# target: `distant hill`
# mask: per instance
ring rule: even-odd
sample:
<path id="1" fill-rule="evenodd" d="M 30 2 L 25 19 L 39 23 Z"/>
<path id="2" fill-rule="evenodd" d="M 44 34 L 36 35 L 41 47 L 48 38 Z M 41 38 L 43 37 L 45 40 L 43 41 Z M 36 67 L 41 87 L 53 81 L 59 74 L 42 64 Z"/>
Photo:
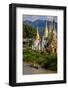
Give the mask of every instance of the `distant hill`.
<path id="1" fill-rule="evenodd" d="M 34 28 L 37 29 L 37 27 L 39 32 L 41 34 L 39 35 L 43 35 L 45 27 L 46 27 L 46 20 L 36 20 L 32 22 L 32 21 L 27 20 L 22 22 L 25 24 L 30 25 Z M 51 23 L 51 21 L 47 21 L 48 29 Z M 57 24 L 58 23 L 54 22 L 56 31 L 57 33 Z"/>

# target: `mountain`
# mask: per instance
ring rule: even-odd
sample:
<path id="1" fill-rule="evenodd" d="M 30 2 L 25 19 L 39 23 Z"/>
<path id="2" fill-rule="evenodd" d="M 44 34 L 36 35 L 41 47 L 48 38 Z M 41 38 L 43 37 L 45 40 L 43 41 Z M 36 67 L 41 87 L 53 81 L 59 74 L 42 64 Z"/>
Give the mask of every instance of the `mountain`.
<path id="1" fill-rule="evenodd" d="M 46 20 L 39 20 L 31 21 L 27 20 L 22 22 L 25 24 L 30 25 L 34 28 L 37 29 L 37 27 L 40 34 L 41 35 L 43 35 L 44 31 L 44 30 L 46 27 Z M 48 29 L 51 24 L 51 21 L 47 21 Z M 57 33 L 57 24 L 58 23 L 54 22 L 56 31 Z"/>

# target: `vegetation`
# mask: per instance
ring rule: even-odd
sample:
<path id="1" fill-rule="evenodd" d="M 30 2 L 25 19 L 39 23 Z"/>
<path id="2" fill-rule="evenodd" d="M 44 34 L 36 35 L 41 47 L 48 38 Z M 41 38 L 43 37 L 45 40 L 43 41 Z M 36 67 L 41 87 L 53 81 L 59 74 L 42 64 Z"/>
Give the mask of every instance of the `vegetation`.
<path id="1" fill-rule="evenodd" d="M 24 49 L 23 52 L 24 57 L 23 58 L 24 61 L 27 62 L 31 63 L 33 65 L 37 64 L 35 65 L 42 67 L 46 69 L 57 71 L 57 57 L 56 53 L 52 54 L 44 53 L 45 52 L 40 52 L 29 49 Z"/>
<path id="2" fill-rule="evenodd" d="M 23 24 L 23 37 L 26 38 L 35 38 L 36 34 L 36 29 L 29 25 L 25 24 Z"/>
<path id="3" fill-rule="evenodd" d="M 26 47 L 24 48 L 23 49 L 23 58 L 24 62 L 28 62 L 29 63 L 33 66 L 35 67 L 35 66 L 39 67 L 37 66 L 42 67 L 46 69 L 52 70 L 57 72 L 57 54 L 55 53 L 48 53 L 44 51 L 36 51 L 35 49 L 35 51 L 31 49 L 32 43 L 32 41 L 28 42 L 30 43 L 26 43 Z M 33 38 L 33 40 L 36 36 L 36 29 L 31 26 L 26 24 L 27 25 L 23 24 L 23 37 L 26 38 Z M 48 46 L 51 44 L 53 37 L 53 30 L 49 33 L 49 37 L 47 39 Z M 48 47 L 49 48 L 45 48 L 47 49 L 51 49 L 51 47 Z M 25 46 L 25 45 L 24 44 L 24 46 Z M 46 50 L 46 51 L 47 51 L 48 50 Z"/>

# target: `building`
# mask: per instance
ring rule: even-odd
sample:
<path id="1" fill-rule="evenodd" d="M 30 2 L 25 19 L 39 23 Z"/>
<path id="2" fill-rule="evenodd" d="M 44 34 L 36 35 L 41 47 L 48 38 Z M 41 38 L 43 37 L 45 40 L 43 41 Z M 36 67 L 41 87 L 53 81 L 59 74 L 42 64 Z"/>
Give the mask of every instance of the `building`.
<path id="1" fill-rule="evenodd" d="M 57 33 L 56 32 L 54 23 L 53 22 L 49 29 L 48 31 L 47 21 L 46 23 L 46 27 L 44 31 L 44 33 L 41 39 L 38 31 L 38 27 L 37 30 L 37 32 L 36 37 L 32 46 L 32 49 L 35 50 L 40 50 L 48 52 L 56 53 L 57 51 Z"/>
<path id="2" fill-rule="evenodd" d="M 41 50 L 41 43 L 40 45 L 41 39 L 38 31 L 38 27 L 37 29 L 37 32 L 36 37 L 32 46 L 32 49 L 35 50 Z"/>

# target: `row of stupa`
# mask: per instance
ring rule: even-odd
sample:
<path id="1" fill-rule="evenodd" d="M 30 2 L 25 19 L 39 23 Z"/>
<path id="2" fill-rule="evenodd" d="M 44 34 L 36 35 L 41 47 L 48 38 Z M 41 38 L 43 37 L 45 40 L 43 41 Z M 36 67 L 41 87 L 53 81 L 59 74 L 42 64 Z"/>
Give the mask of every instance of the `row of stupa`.
<path id="1" fill-rule="evenodd" d="M 57 35 L 55 27 L 56 26 L 52 24 L 52 25 L 48 31 L 47 21 L 46 23 L 46 27 L 44 33 L 44 35 L 43 35 L 41 40 L 39 33 L 38 28 L 37 29 L 36 37 L 34 41 L 33 42 L 32 49 L 35 50 L 45 50 L 45 49 L 47 45 L 48 38 L 50 35 L 50 34 L 52 31 L 53 29 L 53 33 L 52 37 L 53 37 L 51 42 L 50 45 L 51 49 L 52 47 L 52 52 L 56 51 L 57 45 L 56 46 L 57 42 Z M 54 43 L 55 45 L 53 47 L 53 45 Z M 53 43 L 53 44 L 52 44 L 52 43 Z"/>

